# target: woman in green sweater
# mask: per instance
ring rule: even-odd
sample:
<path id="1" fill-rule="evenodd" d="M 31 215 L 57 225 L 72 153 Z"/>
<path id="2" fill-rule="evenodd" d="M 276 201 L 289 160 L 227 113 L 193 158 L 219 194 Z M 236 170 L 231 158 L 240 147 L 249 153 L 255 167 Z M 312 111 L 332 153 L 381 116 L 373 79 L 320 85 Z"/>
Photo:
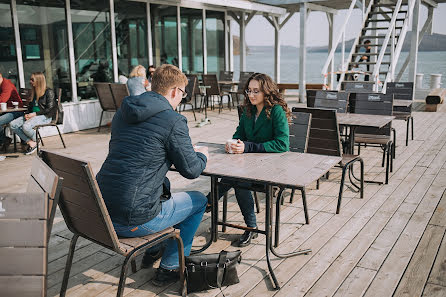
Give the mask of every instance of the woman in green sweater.
<path id="1" fill-rule="evenodd" d="M 289 151 L 289 122 L 291 118 L 291 113 L 285 101 L 279 92 L 277 85 L 267 74 L 255 73 L 248 80 L 245 86 L 245 99 L 243 107 L 243 113 L 240 119 L 239 124 L 232 138 L 238 141 L 230 146 L 226 145 L 226 151 L 239 154 L 244 153 L 279 153 Z M 235 185 L 234 189 L 238 203 L 244 218 L 246 225 L 251 228 L 257 228 L 253 198 L 250 190 L 239 188 Z M 238 246 L 243 247 L 249 245 L 252 239 L 257 237 L 258 233 L 249 231 L 245 231 L 238 241 Z M 232 187 L 230 186 L 222 186 L 219 187 L 220 197 Z M 239 186 L 249 187 L 249 184 L 238 183 Z"/>

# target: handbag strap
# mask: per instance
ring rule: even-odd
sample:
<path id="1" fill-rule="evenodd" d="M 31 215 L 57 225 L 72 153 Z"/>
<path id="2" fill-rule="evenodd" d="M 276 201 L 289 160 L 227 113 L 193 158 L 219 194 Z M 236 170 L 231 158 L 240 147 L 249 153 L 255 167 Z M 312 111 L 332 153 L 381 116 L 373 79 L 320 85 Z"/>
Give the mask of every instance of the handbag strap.
<path id="1" fill-rule="evenodd" d="M 221 288 L 222 282 L 223 284 L 223 279 L 226 266 L 227 253 L 228 252 L 223 250 L 223 251 L 220 252 L 217 270 L 217 279 L 216 281 L 218 288 Z"/>

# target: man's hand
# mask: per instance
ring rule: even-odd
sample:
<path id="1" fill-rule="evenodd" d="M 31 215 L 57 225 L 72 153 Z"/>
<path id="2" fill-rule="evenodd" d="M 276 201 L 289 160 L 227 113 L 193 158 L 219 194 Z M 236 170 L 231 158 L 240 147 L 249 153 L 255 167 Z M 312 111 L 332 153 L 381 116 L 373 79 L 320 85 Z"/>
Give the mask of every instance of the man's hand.
<path id="1" fill-rule="evenodd" d="M 194 148 L 195 152 L 199 152 L 205 155 L 208 161 L 209 159 L 208 147 L 204 146 L 194 146 Z"/>
<path id="2" fill-rule="evenodd" d="M 24 116 L 26 121 L 27 120 L 28 120 L 36 116 L 36 115 L 35 111 L 34 113 L 25 114 Z"/>
<path id="3" fill-rule="evenodd" d="M 239 139 L 238 138 L 237 143 L 233 144 L 231 144 L 232 152 L 235 154 L 240 154 L 244 153 L 244 149 L 245 147 L 244 142 Z"/>

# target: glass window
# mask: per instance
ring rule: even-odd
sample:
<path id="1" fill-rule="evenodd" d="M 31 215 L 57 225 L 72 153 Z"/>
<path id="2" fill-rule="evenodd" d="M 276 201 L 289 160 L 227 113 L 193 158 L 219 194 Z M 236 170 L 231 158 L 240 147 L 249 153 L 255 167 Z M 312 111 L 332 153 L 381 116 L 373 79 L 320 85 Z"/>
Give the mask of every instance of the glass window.
<path id="1" fill-rule="evenodd" d="M 178 53 L 177 30 L 177 8 L 173 6 L 160 5 L 156 4 L 151 4 L 151 13 L 152 35 L 153 51 L 155 66 L 157 66 L 168 63 L 178 66 Z"/>
<path id="2" fill-rule="evenodd" d="M 148 69 L 147 29 L 146 8 L 146 3 L 140 2 L 134 2 L 119 0 L 115 0 L 115 20 L 117 47 L 118 65 L 118 73 L 128 76 L 134 66 L 141 65 Z"/>
<path id="3" fill-rule="evenodd" d="M 181 13 L 181 28 L 182 50 L 182 71 L 186 73 L 194 73 L 203 72 L 203 57 L 202 34 L 202 10 L 186 8 L 181 8 L 180 15 Z"/>
<path id="4" fill-rule="evenodd" d="M 225 52 L 224 54 L 225 49 L 224 26 L 224 12 L 211 11 L 207 10 L 206 13 L 206 30 L 207 52 L 207 67 L 208 73 L 218 73 L 225 69 Z"/>
<path id="5" fill-rule="evenodd" d="M 32 2 L 32 6 L 27 0 L 17 0 L 17 18 L 18 18 L 23 57 L 24 72 L 26 87 L 30 87 L 29 78 L 33 72 L 43 72 L 46 78 L 47 86 L 53 89 L 62 88 L 62 98 L 64 101 L 71 100 L 71 86 L 69 65 L 68 58 L 67 27 L 65 13 L 65 5 L 63 1 L 49 0 Z"/>
<path id="6" fill-rule="evenodd" d="M 12 25 L 10 5 L 8 4 L 0 3 L 0 73 L 2 73 L 3 77 L 9 79 L 18 87 L 18 83 L 17 60 L 15 46 L 14 33 Z"/>
<path id="7" fill-rule="evenodd" d="M 94 82 L 113 82 L 112 56 L 109 13 L 109 1 L 103 0 L 95 1 L 71 1 L 71 10 L 75 59 L 78 99 L 95 99 L 96 95 L 93 85 Z"/>

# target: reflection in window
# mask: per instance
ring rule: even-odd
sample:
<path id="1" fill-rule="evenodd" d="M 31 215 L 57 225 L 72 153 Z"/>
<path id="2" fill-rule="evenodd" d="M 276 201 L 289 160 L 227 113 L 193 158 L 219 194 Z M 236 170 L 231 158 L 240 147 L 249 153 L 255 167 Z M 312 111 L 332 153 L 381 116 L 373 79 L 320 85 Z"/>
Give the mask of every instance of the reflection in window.
<path id="1" fill-rule="evenodd" d="M 128 77 L 129 74 L 134 66 L 139 65 L 143 65 L 146 69 L 148 66 L 147 29 L 146 8 L 146 3 L 140 2 L 134 2 L 119 0 L 115 0 L 115 21 L 117 45 L 118 67 L 118 72 Z"/>
<path id="2" fill-rule="evenodd" d="M 182 50 L 182 67 L 183 72 L 188 73 L 194 73 L 203 72 L 203 58 L 202 35 L 202 10 L 185 8 L 181 8 L 180 15 L 181 13 L 181 28 Z"/>
<path id="3" fill-rule="evenodd" d="M 9 79 L 18 87 L 17 61 L 16 54 L 15 46 L 14 33 L 12 25 L 10 5 L 6 4 L 0 3 L 0 73 L 2 73 L 3 77 Z"/>
<path id="4" fill-rule="evenodd" d="M 207 52 L 207 67 L 208 73 L 218 73 L 224 70 L 225 60 L 224 62 L 225 56 L 224 52 L 225 48 L 224 43 L 224 12 L 211 11 L 207 10 L 206 13 L 206 30 Z"/>
<path id="5" fill-rule="evenodd" d="M 173 6 L 151 4 L 151 16 L 152 32 L 153 52 L 155 64 L 157 66 L 168 63 L 178 66 L 178 53 L 177 30 L 177 8 Z"/>
<path id="6" fill-rule="evenodd" d="M 93 85 L 94 82 L 112 82 L 113 78 L 111 41 L 110 34 L 109 7 L 109 1 L 103 0 L 95 1 L 71 1 L 71 10 L 75 58 L 78 99 L 94 99 L 96 96 Z"/>

